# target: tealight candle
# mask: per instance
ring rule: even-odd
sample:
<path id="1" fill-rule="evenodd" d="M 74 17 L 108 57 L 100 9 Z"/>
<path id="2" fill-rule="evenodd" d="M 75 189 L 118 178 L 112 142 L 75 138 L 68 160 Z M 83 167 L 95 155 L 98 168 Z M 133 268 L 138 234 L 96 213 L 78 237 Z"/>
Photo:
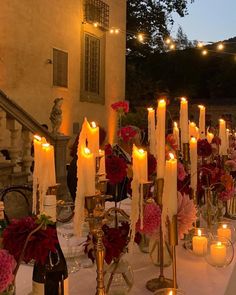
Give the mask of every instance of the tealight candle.
<path id="1" fill-rule="evenodd" d="M 224 266 L 226 259 L 226 246 L 220 242 L 218 242 L 216 243 L 211 245 L 210 250 L 210 254 L 213 264 L 217 266 Z"/>
<path id="2" fill-rule="evenodd" d="M 228 226 L 227 224 L 222 224 L 222 226 L 217 229 L 217 234 L 219 237 L 223 237 L 229 239 L 227 240 L 231 240 L 231 230 Z"/>
<path id="3" fill-rule="evenodd" d="M 206 237 L 202 236 L 202 233 L 200 229 L 198 229 L 197 236 L 194 236 L 192 240 L 193 249 L 193 253 L 198 256 L 204 256 L 206 254 L 207 250 L 207 244 L 208 242 Z"/>

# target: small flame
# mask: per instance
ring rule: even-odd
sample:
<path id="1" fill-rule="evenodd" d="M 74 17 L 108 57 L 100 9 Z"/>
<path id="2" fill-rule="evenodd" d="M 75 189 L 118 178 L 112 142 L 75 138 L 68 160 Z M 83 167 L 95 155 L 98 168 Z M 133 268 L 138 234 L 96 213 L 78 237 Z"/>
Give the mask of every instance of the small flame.
<path id="1" fill-rule="evenodd" d="M 159 99 L 159 104 L 166 104 L 166 103 L 165 99 L 161 99 L 160 101 Z"/>
<path id="2" fill-rule="evenodd" d="M 196 123 L 194 122 L 190 122 L 190 124 L 192 127 L 196 127 Z"/>
<path id="3" fill-rule="evenodd" d="M 191 137 L 190 141 L 193 143 L 195 143 L 197 141 L 195 137 Z"/>
<path id="4" fill-rule="evenodd" d="M 95 122 L 93 120 L 91 123 L 92 128 L 96 128 L 97 126 Z"/>
<path id="5" fill-rule="evenodd" d="M 227 224 L 223 224 L 222 226 L 225 230 L 227 228 Z"/>
<path id="6" fill-rule="evenodd" d="M 173 291 L 171 291 L 173 290 L 169 291 L 168 295 L 173 295 Z"/>
<path id="7" fill-rule="evenodd" d="M 138 150 L 140 154 L 144 154 L 144 150 L 142 149 L 140 149 Z"/>
<path id="8" fill-rule="evenodd" d="M 173 153 L 169 153 L 169 156 L 171 160 L 175 159 L 175 157 Z"/>
<path id="9" fill-rule="evenodd" d="M 178 126 L 177 122 L 174 122 L 174 127 L 177 128 Z"/>
<path id="10" fill-rule="evenodd" d="M 217 246 L 221 246 L 222 244 L 219 240 L 217 243 Z"/>
<path id="11" fill-rule="evenodd" d="M 185 97 L 181 97 L 181 102 L 187 102 L 187 99 Z"/>
<path id="12" fill-rule="evenodd" d="M 199 238 L 202 234 L 201 229 L 197 229 L 199 230 L 197 231 Z"/>
<path id="13" fill-rule="evenodd" d="M 201 109 L 202 109 L 206 108 L 202 105 L 199 105 L 197 106 Z"/>
<path id="14" fill-rule="evenodd" d="M 221 118 L 221 119 L 218 120 L 222 123 L 226 122 L 225 121 L 225 120 Z"/>
<path id="15" fill-rule="evenodd" d="M 42 147 L 47 148 L 51 145 L 48 143 L 44 143 L 43 142 Z"/>
<path id="16" fill-rule="evenodd" d="M 150 112 L 154 111 L 155 110 L 151 107 L 149 107 L 146 109 Z"/>
<path id="17" fill-rule="evenodd" d="M 85 147 L 84 149 L 84 153 L 87 155 L 89 155 L 91 152 L 89 148 Z"/>
<path id="18" fill-rule="evenodd" d="M 38 140 L 36 141 L 41 141 L 42 140 L 41 136 L 37 135 L 34 135 L 34 139 Z"/>

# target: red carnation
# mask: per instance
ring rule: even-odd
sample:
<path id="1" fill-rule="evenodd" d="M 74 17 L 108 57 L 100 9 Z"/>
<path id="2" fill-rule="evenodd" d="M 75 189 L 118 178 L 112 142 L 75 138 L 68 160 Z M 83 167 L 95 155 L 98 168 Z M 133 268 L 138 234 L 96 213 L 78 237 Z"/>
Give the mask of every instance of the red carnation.
<path id="1" fill-rule="evenodd" d="M 106 169 L 107 177 L 111 183 L 112 184 L 116 184 L 121 182 L 127 175 L 127 165 L 124 159 L 114 155 L 113 155 L 109 157 L 106 157 Z"/>
<path id="2" fill-rule="evenodd" d="M 111 105 L 112 109 L 118 112 L 123 113 L 128 113 L 129 111 L 129 102 L 127 101 L 120 101 L 116 102 Z"/>

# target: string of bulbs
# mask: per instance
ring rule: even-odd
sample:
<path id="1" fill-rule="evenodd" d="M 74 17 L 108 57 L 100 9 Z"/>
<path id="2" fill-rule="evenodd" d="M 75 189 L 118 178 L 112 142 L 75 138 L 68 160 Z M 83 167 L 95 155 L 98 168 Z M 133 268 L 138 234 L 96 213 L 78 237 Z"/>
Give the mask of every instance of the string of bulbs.
<path id="1" fill-rule="evenodd" d="M 229 44 L 236 44 L 236 42 L 225 41 L 225 42 L 219 41 L 221 42 L 205 41 L 197 41 L 197 42 L 196 48 L 201 50 L 201 54 L 204 56 L 208 55 L 209 52 L 216 53 L 220 53 L 222 54 L 234 56 L 234 57 L 236 61 L 236 53 L 228 52 L 224 50 L 228 43 Z M 111 27 L 108 31 L 110 35 L 118 35 L 119 33 L 123 33 L 127 35 L 127 36 L 134 37 L 137 41 L 141 43 L 145 43 L 145 40 L 151 39 L 145 34 L 140 32 L 136 33 L 128 30 L 126 31 L 122 30 L 119 28 L 115 27 Z M 165 46 L 166 44 L 167 50 L 171 51 L 176 50 L 176 42 L 173 38 L 169 37 L 168 37 L 164 40 Z M 215 51 L 214 49 L 206 48 L 207 45 L 213 45 L 216 44 Z M 98 22 L 94 23 L 94 27 L 98 27 L 99 26 Z M 197 40 L 188 40 L 191 41 L 195 41 Z"/>

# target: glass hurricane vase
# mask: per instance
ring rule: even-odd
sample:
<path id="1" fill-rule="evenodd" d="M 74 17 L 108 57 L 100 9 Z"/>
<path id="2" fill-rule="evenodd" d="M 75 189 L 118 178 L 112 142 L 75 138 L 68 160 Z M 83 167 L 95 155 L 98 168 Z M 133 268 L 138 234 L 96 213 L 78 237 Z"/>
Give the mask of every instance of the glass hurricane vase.
<path id="1" fill-rule="evenodd" d="M 109 295 L 127 295 L 131 289 L 133 285 L 134 279 L 133 272 L 131 267 L 127 260 L 125 260 L 122 256 L 121 258 L 114 260 L 111 264 L 106 266 L 105 273 L 105 282 L 106 294 Z"/>

